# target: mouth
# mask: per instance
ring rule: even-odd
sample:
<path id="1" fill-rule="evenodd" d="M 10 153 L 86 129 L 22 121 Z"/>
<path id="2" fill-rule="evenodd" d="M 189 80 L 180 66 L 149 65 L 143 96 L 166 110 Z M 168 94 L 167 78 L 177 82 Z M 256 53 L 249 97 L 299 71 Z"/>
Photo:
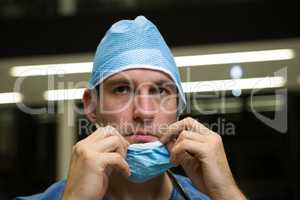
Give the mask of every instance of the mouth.
<path id="1" fill-rule="evenodd" d="M 146 143 L 156 141 L 158 140 L 158 137 L 152 134 L 144 132 L 138 132 L 134 133 L 130 135 L 126 136 L 129 142 L 129 143 L 133 144 L 134 143 Z"/>

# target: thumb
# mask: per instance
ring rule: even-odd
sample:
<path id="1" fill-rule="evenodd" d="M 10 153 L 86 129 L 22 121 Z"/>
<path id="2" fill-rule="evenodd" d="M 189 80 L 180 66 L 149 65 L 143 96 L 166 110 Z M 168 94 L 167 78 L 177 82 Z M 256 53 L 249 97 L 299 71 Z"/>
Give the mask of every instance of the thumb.
<path id="1" fill-rule="evenodd" d="M 174 146 L 176 141 L 175 137 L 174 139 L 170 140 L 166 145 L 169 151 L 170 152 Z"/>

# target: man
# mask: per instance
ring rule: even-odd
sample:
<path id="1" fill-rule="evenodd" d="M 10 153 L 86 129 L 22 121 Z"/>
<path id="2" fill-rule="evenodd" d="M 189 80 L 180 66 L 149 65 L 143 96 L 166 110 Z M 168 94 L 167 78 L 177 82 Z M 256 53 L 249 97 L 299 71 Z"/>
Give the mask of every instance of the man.
<path id="1" fill-rule="evenodd" d="M 186 101 L 181 85 L 179 74 L 172 55 L 164 40 L 155 26 L 142 15 L 133 20 L 123 20 L 116 23 L 110 28 L 98 46 L 94 62 L 93 70 L 89 84 L 89 89 L 85 90 L 83 97 L 84 108 L 87 118 L 98 127 L 96 131 L 76 144 L 74 147 L 67 180 L 56 183 L 43 193 L 29 197 L 17 198 L 21 199 L 61 199 L 65 200 L 134 199 L 147 199 L 172 200 L 187 199 L 204 200 L 208 199 L 219 200 L 246 200 L 245 196 L 241 193 L 236 184 L 230 170 L 223 147 L 221 137 L 192 118 L 188 118 L 178 121 L 179 116 L 185 107 Z M 188 177 L 175 175 L 167 169 L 175 165 L 181 165 Z"/>

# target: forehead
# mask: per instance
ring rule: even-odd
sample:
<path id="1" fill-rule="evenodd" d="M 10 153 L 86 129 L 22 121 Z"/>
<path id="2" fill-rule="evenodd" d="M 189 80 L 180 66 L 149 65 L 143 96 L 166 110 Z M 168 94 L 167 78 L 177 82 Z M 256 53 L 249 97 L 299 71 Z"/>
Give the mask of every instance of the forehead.
<path id="1" fill-rule="evenodd" d="M 105 79 L 103 83 L 106 85 L 120 83 L 125 82 L 129 82 L 137 84 L 146 83 L 158 83 L 162 84 L 167 83 L 173 83 L 173 81 L 168 74 L 165 73 L 161 71 L 148 69 L 128 69 L 130 70 L 125 70 L 117 73 Z"/>

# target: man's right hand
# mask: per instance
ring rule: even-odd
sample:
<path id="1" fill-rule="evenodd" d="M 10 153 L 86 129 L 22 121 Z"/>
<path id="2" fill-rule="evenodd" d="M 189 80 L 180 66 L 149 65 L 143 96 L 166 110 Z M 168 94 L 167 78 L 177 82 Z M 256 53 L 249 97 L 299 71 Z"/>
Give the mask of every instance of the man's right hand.
<path id="1" fill-rule="evenodd" d="M 66 186 L 61 200 L 77 199 L 96 200 L 102 199 L 105 194 L 108 186 L 109 176 L 113 169 L 122 173 L 126 176 L 130 175 L 129 166 L 125 160 L 129 143 L 120 135 L 116 129 L 110 126 L 98 128 L 95 132 L 83 140 L 79 142 L 73 147 L 73 150 Z"/>

